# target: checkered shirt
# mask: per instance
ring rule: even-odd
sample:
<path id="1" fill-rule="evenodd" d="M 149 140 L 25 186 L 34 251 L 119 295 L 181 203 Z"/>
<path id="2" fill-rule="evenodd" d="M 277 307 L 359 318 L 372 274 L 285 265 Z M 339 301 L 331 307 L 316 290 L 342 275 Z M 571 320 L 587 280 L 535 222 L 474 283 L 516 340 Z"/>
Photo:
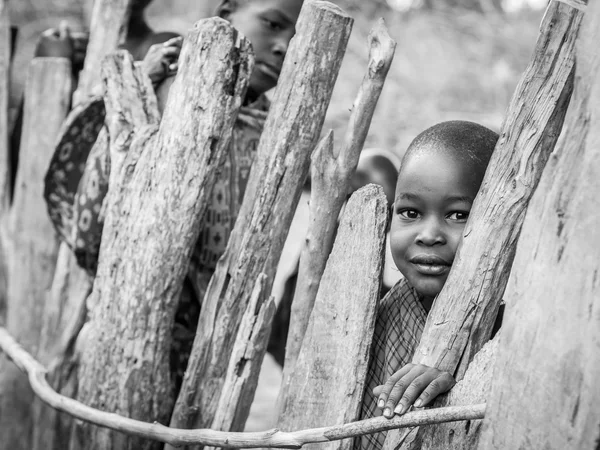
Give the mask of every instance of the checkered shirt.
<path id="1" fill-rule="evenodd" d="M 415 350 L 420 340 L 426 320 L 427 314 L 414 290 L 403 277 L 387 294 L 380 303 L 376 321 L 369 365 L 361 410 L 361 420 L 381 415 L 381 411 L 376 408 L 377 399 L 373 394 L 373 390 L 376 386 L 384 384 L 393 374 L 405 365 L 411 362 Z M 354 450 L 380 450 L 383 446 L 387 432 L 376 433 L 378 434 L 366 435 L 355 439 Z"/>

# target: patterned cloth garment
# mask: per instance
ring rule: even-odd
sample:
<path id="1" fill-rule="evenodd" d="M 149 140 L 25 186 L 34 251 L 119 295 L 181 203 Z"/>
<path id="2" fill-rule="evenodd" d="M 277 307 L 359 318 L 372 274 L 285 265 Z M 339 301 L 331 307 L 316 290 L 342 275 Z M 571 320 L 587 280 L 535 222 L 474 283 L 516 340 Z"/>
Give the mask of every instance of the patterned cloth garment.
<path id="1" fill-rule="evenodd" d="M 422 334 L 426 322 L 427 314 L 419 299 L 417 292 L 408 283 L 405 278 L 401 278 L 381 301 L 378 308 L 370 359 L 361 409 L 361 419 L 366 419 L 378 416 L 377 399 L 373 394 L 374 388 L 385 383 L 393 374 L 411 361 Z M 359 437 L 354 440 L 354 450 L 378 450 L 382 448 L 387 435 L 387 431 Z"/>

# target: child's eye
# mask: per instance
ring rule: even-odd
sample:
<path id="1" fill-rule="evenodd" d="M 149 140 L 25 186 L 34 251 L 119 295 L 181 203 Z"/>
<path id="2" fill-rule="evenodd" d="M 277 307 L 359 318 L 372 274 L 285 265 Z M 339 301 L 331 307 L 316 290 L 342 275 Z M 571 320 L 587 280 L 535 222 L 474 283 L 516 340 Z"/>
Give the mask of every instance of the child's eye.
<path id="1" fill-rule="evenodd" d="M 278 31 L 282 29 L 281 25 L 277 22 L 269 19 L 265 17 L 263 17 L 262 20 L 264 25 L 265 25 L 270 29 L 274 31 Z"/>
<path id="2" fill-rule="evenodd" d="M 456 211 L 451 213 L 446 217 L 449 219 L 458 222 L 466 222 L 469 216 L 469 212 L 461 211 Z"/>
<path id="3" fill-rule="evenodd" d="M 419 212 L 413 209 L 403 209 L 398 212 L 398 215 L 402 218 L 408 220 L 414 220 L 419 218 L 420 216 Z"/>

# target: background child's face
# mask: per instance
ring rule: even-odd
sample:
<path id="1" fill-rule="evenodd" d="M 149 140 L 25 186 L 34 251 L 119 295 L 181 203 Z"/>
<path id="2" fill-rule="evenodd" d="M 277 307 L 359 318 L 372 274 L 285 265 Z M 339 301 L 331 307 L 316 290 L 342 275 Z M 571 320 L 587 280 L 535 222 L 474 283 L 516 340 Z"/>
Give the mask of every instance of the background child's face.
<path id="1" fill-rule="evenodd" d="M 481 175 L 470 169 L 469 164 L 464 164 L 444 152 L 426 150 L 410 157 L 404 163 L 399 175 L 392 215 L 390 238 L 393 258 L 398 268 L 418 293 L 429 299 L 434 298 L 441 290 L 446 280 L 456 253 L 474 199 L 481 183 Z"/>
<path id="2" fill-rule="evenodd" d="M 249 39 L 252 44 L 255 56 L 255 67 L 249 83 L 249 95 L 257 96 L 274 87 L 277 83 L 283 62 L 289 43 L 295 32 L 295 26 L 302 4 L 301 0 L 251 0 L 243 4 L 227 17 L 231 24 Z"/>

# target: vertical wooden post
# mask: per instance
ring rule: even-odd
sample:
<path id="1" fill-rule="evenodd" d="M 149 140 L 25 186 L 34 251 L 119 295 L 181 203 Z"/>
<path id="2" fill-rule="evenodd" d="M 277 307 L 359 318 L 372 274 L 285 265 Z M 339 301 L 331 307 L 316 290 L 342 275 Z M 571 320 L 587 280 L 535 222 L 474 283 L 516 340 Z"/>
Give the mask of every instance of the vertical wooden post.
<path id="1" fill-rule="evenodd" d="M 6 295 L 7 283 L 5 262 L 6 264 L 6 257 L 3 242 L 6 231 L 4 226 L 9 206 L 10 165 L 9 148 L 8 121 L 9 78 L 10 68 L 10 28 L 8 16 L 8 8 L 5 0 L 0 0 L 0 325 L 4 325 L 6 310 Z"/>
<path id="2" fill-rule="evenodd" d="M 333 152 L 333 145 L 321 147 L 324 151 L 314 152 L 312 166 L 310 212 L 310 223 L 299 264 L 298 280 L 291 309 L 290 326 L 286 346 L 282 393 L 287 389 L 287 380 L 294 370 L 294 365 L 299 352 L 319 286 L 322 275 L 333 244 L 339 214 L 348 194 L 350 182 L 356 168 L 383 85 L 393 58 L 396 44 L 389 35 L 382 18 L 369 34 L 369 60 L 367 70 L 354 103 L 352 112 L 342 147 L 337 151 Z"/>
<path id="3" fill-rule="evenodd" d="M 600 250 L 600 93 L 600 3 L 590 1 L 577 45 L 575 88 L 565 127 L 566 131 L 552 161 L 545 171 L 524 223 L 510 280 L 506 290 L 507 308 L 494 375 L 494 382 L 486 411 L 480 449 L 537 447 L 551 449 L 597 449 L 600 441 L 600 390 L 597 383 L 600 370 Z"/>
<path id="4" fill-rule="evenodd" d="M 283 400 L 277 428 L 288 431 L 321 426 L 330 423 L 340 424 L 356 420 L 359 413 L 367 370 L 379 296 L 387 220 L 387 200 L 380 186 L 369 185 L 356 192 L 350 199 L 342 218 L 335 244 L 323 275 L 313 310 L 294 371 L 291 376 L 286 396 Z M 322 444 L 307 445 L 303 448 L 352 449 L 353 439 L 330 442 L 324 448 Z"/>
<path id="5" fill-rule="evenodd" d="M 55 232 L 48 216 L 42 195 L 44 174 L 53 152 L 56 137 L 69 108 L 72 81 L 70 64 L 66 59 L 50 58 L 37 58 L 30 64 L 26 87 L 23 132 L 21 142 L 21 156 L 16 180 L 15 193 L 8 224 L 9 234 L 6 250 L 9 256 L 7 329 L 24 348 L 33 353 L 37 353 L 42 325 L 42 314 L 47 295 L 51 285 L 58 248 Z M 9 449 L 20 448 L 30 448 L 32 394 L 28 383 L 13 364 L 3 360 L 0 366 L 0 447 Z"/>
<path id="6" fill-rule="evenodd" d="M 83 69 L 80 74 L 78 86 L 73 98 L 73 104 L 78 104 L 94 91 L 101 82 L 101 62 L 106 55 L 115 50 L 119 45 L 125 41 L 130 13 L 133 0 L 95 0 L 91 18 L 89 42 Z"/>
<path id="7" fill-rule="evenodd" d="M 446 284 L 437 298 L 429 315 L 420 343 L 415 352 L 413 362 L 436 367 L 454 374 L 457 379 L 461 379 L 469 363 L 483 344 L 489 340 L 513 261 L 514 254 L 527 206 L 560 133 L 571 93 L 573 81 L 574 45 L 583 13 L 567 5 L 554 1 L 549 5 L 543 20 L 532 61 L 526 70 L 513 97 L 503 124 L 500 138 L 490 162 L 479 193 L 473 206 L 463 239 Z M 395 448 L 399 440 L 399 431 L 388 432 L 386 448 Z"/>
<path id="8" fill-rule="evenodd" d="M 253 64 L 250 44 L 223 19 L 215 18 L 198 22 L 185 41 L 180 58 L 180 69 L 170 94 L 158 134 L 152 137 L 153 127 L 145 127 L 136 136 L 129 151 L 138 152 L 144 147 L 134 168 L 124 164 L 121 177 L 128 177 L 127 183 L 110 187 L 99 265 L 91 301 L 95 303 L 86 332 L 86 348 L 82 356 L 78 397 L 86 404 L 141 420 L 167 422 L 173 403 L 173 389 L 169 366 L 171 336 L 176 307 L 216 174 L 229 143 L 233 126 L 246 91 Z M 158 443 L 81 423 L 75 429 L 72 448 L 156 449 L 162 446 Z M 123 89 L 140 88 L 140 97 L 145 95 L 140 83 L 131 82 L 132 74 L 139 78 L 142 72 L 115 68 L 106 81 L 116 87 L 123 78 L 121 91 L 107 90 L 106 96 L 124 99 Z M 149 125 L 157 107 L 155 98 L 153 104 L 146 102 Z M 111 153 L 119 150 L 112 139 Z M 114 102 L 106 100 L 107 109 Z M 108 124 L 112 112 L 107 111 Z"/>
<path id="9" fill-rule="evenodd" d="M 236 338 L 219 401 L 211 429 L 226 431 L 243 431 L 254 396 L 262 363 L 267 347 L 272 321 L 276 308 L 273 296 L 265 301 L 266 274 L 261 273 L 257 279 L 245 312 L 240 324 L 239 330 Z"/>
<path id="10" fill-rule="evenodd" d="M 239 215 L 229 240 L 225 253 L 219 262 L 207 290 L 189 363 L 170 426 L 186 428 L 211 426 L 228 366 L 234 340 L 256 279 L 261 272 L 267 275 L 265 293 L 270 291 L 278 262 L 294 211 L 301 193 L 301 189 L 308 172 L 311 152 L 317 141 L 350 33 L 352 19 L 336 6 L 323 0 L 304 3 L 297 25 L 297 33 L 289 47 L 270 112 L 259 143 L 258 154 Z"/>

